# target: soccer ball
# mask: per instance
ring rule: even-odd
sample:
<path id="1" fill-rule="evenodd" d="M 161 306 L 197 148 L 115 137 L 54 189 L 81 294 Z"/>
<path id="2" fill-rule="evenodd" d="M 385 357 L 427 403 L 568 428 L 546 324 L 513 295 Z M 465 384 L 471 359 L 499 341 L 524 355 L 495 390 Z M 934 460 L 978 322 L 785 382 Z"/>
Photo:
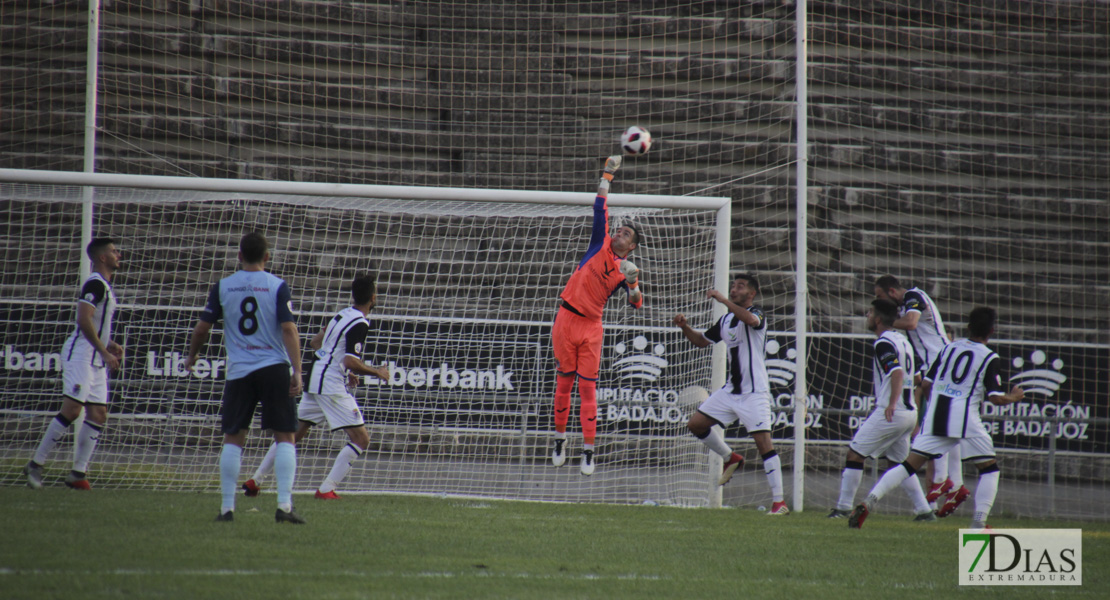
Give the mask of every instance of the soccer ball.
<path id="1" fill-rule="evenodd" d="M 631 126 L 621 135 L 620 145 L 623 152 L 629 155 L 637 155 L 645 153 L 650 149 L 652 142 L 651 134 L 646 129 L 636 126 Z"/>

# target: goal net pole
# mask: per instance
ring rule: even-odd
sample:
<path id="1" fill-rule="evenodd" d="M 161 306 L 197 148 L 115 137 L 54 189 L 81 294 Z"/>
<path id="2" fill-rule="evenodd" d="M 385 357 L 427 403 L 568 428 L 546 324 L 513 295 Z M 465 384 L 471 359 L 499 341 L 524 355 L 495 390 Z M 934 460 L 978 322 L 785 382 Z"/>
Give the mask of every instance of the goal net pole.
<path id="1" fill-rule="evenodd" d="M 806 435 L 806 415 L 808 394 L 806 371 L 806 345 L 808 329 L 807 283 L 808 245 L 808 180 L 807 75 L 806 0 L 798 0 L 796 19 L 796 109 L 797 153 L 796 176 L 796 209 L 795 312 L 795 324 L 796 376 L 794 384 L 794 431 L 793 506 L 795 511 L 800 512 L 804 510 Z"/>

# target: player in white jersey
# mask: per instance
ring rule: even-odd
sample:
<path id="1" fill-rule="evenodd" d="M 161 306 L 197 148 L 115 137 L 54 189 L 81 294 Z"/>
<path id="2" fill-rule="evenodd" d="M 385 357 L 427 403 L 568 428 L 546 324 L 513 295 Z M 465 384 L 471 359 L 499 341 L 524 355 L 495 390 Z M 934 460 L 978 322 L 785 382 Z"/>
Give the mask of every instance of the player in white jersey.
<path id="1" fill-rule="evenodd" d="M 841 476 L 839 498 L 836 507 L 829 513 L 828 518 L 843 518 L 849 516 L 854 505 L 854 497 L 862 478 L 865 458 L 885 456 L 892 466 L 903 462 L 909 454 L 910 438 L 917 421 L 913 376 L 915 363 L 913 350 L 905 336 L 892 327 L 898 316 L 898 306 L 889 300 L 875 299 L 867 315 L 867 328 L 877 336 L 873 344 L 872 368 L 875 408 L 856 433 L 848 448 L 845 466 Z M 911 477 L 902 482 L 903 489 L 912 501 L 916 521 L 933 521 L 937 519 L 930 508 L 917 478 Z"/>
<path id="2" fill-rule="evenodd" d="M 331 470 L 315 494 L 316 499 L 338 499 L 335 489 L 349 472 L 353 461 L 360 457 L 369 445 L 369 434 L 364 424 L 362 413 L 354 396 L 349 390 L 357 386 L 361 375 L 372 375 L 388 382 L 389 372 L 386 366 L 372 367 L 362 361 L 363 347 L 370 325 L 367 317 L 376 304 L 377 298 L 375 276 L 369 275 L 355 279 L 351 285 L 353 305 L 339 312 L 309 342 L 315 353 L 307 386 L 298 407 L 299 427 L 294 438 L 297 444 L 307 436 L 311 427 L 326 420 L 332 431 L 344 430 L 350 441 L 339 453 Z M 242 485 L 247 496 L 258 496 L 263 479 L 273 467 L 277 444 L 273 444 L 270 448 L 253 476 Z"/>
<path id="3" fill-rule="evenodd" d="M 86 418 L 76 435 L 74 463 L 65 483 L 69 488 L 89 491 L 91 487 L 86 477 L 86 471 L 97 442 L 106 424 L 108 398 L 108 371 L 119 371 L 123 358 L 123 347 L 111 338 L 116 299 L 111 286 L 113 275 L 120 267 L 122 255 L 111 238 L 96 238 L 87 245 L 86 253 L 91 262 L 92 272 L 82 286 L 76 309 L 76 327 L 64 344 L 61 354 L 63 365 L 63 407 L 50 423 L 33 457 L 24 468 L 28 486 L 36 490 L 43 486 L 43 467 L 50 453 L 69 430 L 74 420 L 85 410 Z"/>
<path id="4" fill-rule="evenodd" d="M 223 447 L 220 455 L 221 509 L 216 521 L 232 521 L 243 447 L 256 408 L 261 404 L 261 428 L 272 430 L 276 445 L 277 500 L 276 523 L 305 523 L 292 509 L 292 491 L 296 468 L 294 433 L 297 428 L 295 398 L 302 389 L 300 339 L 293 315 L 290 289 L 283 280 L 265 271 L 265 265 L 270 260 L 269 245 L 262 233 L 251 232 L 240 240 L 239 260 L 242 269 L 214 285 L 193 332 L 185 367 L 191 369 L 208 340 L 212 327 L 222 319 L 225 325 L 223 332 L 228 367 L 221 412 Z"/>
<path id="5" fill-rule="evenodd" d="M 717 290 L 708 290 L 707 296 L 724 305 L 729 311 L 704 333 L 693 329 L 682 314 L 675 315 L 672 322 L 680 327 L 686 338 L 697 347 L 703 348 L 722 341 L 726 343 L 729 367 L 728 379 L 725 386 L 711 394 L 688 420 L 687 429 L 712 451 L 724 459 L 724 468 L 718 484 L 725 485 L 743 464 L 745 459 L 729 447 L 720 432 L 713 430 L 713 425 L 727 426 L 739 419 L 752 437 L 760 454 L 772 495 L 772 507 L 768 514 L 778 516 L 789 514 L 784 498 L 780 460 L 773 446 L 770 431 L 773 421 L 770 409 L 770 386 L 765 364 L 766 319 L 762 310 L 753 304 L 760 289 L 756 278 L 748 273 L 735 276 L 727 298 Z"/>
<path id="6" fill-rule="evenodd" d="M 1000 473 L 995 457 L 993 443 L 979 416 L 982 403 L 987 401 L 1000 406 L 1023 400 L 1025 391 L 1014 385 L 1008 393 L 1004 393 L 1000 369 L 1001 359 L 985 345 L 996 330 L 997 315 L 993 308 L 979 307 L 970 312 L 968 324 L 969 337 L 952 343 L 943 350 L 924 377 L 922 387 L 929 400 L 920 434 L 913 441 L 910 454 L 905 462 L 886 471 L 870 492 L 865 501 L 856 506 L 849 518 L 849 527 L 859 529 L 879 499 L 907 478 L 913 476 L 926 460 L 939 456 L 958 446 L 967 460 L 975 463 L 980 475 L 975 494 L 975 509 L 970 528 L 983 530 L 997 494 Z"/>
<path id="7" fill-rule="evenodd" d="M 874 291 L 877 298 L 889 300 L 899 305 L 899 317 L 894 324 L 895 328 L 905 331 L 916 354 L 918 371 L 915 375 L 918 388 L 916 399 L 920 418 L 924 413 L 924 402 L 920 393 L 920 374 L 924 373 L 950 340 L 938 307 L 925 291 L 917 287 L 905 289 L 893 275 L 886 275 L 877 279 L 874 285 Z M 933 504 L 942 496 L 947 496 L 945 503 L 953 509 L 970 494 L 964 485 L 960 452 L 958 448 L 942 457 L 928 462 L 926 473 L 930 485 L 926 500 Z M 942 506 L 938 514 L 948 514 Z"/>

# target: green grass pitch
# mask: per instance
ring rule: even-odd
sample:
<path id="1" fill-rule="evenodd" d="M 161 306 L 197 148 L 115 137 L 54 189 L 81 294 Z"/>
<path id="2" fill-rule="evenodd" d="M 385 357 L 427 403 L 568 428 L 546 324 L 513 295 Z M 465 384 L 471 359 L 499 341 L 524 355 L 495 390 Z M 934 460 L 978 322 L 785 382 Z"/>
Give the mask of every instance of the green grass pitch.
<path id="1" fill-rule="evenodd" d="M 274 524 L 275 496 L 239 497 L 235 523 L 215 523 L 219 500 L 216 494 L 97 490 L 87 494 L 54 487 L 36 491 L 6 486 L 0 489 L 3 526 L 0 548 L 0 599 L 99 598 L 310 598 L 319 600 L 357 598 L 755 598 L 850 600 L 873 598 L 1110 598 L 1110 524 L 993 519 L 994 528 L 1083 528 L 1083 587 L 960 587 L 957 583 L 957 530 L 967 525 L 964 514 L 926 525 L 880 512 L 870 517 L 862 530 L 848 530 L 845 520 L 827 520 L 823 509 L 774 518 L 752 510 L 529 503 L 469 499 L 347 494 L 339 501 L 320 501 L 298 494 L 297 509 L 309 522 L 303 526 Z"/>

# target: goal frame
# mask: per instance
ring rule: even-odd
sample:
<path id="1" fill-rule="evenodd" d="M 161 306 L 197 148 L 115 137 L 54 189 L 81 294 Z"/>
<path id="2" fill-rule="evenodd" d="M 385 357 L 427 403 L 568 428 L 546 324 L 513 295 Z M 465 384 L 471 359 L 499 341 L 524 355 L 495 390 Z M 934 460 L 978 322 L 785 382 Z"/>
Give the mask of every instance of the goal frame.
<path id="1" fill-rule="evenodd" d="M 158 176 L 16 169 L 0 169 L 0 181 L 7 183 L 54 186 L 82 187 L 82 231 L 91 231 L 97 187 L 181 191 L 379 199 L 385 198 L 412 201 L 460 201 L 498 203 L 591 206 L 596 196 L 591 193 L 492 189 L 323 183 Z M 729 285 L 731 234 L 731 198 L 724 197 L 624 194 L 615 193 L 608 196 L 608 205 L 616 207 L 715 211 L 715 237 L 713 251 L 713 282 L 716 289 L 727 289 Z M 709 452 L 710 476 L 705 483 L 710 507 L 721 507 L 723 495 L 715 474 L 720 468 L 720 458 Z M 710 384 L 714 390 L 724 385 L 727 354 L 723 346 L 715 345 L 711 358 L 712 372 Z M 724 314 L 723 305 L 715 302 L 711 313 L 715 319 Z M 120 307 L 125 310 L 129 307 L 124 302 Z"/>

